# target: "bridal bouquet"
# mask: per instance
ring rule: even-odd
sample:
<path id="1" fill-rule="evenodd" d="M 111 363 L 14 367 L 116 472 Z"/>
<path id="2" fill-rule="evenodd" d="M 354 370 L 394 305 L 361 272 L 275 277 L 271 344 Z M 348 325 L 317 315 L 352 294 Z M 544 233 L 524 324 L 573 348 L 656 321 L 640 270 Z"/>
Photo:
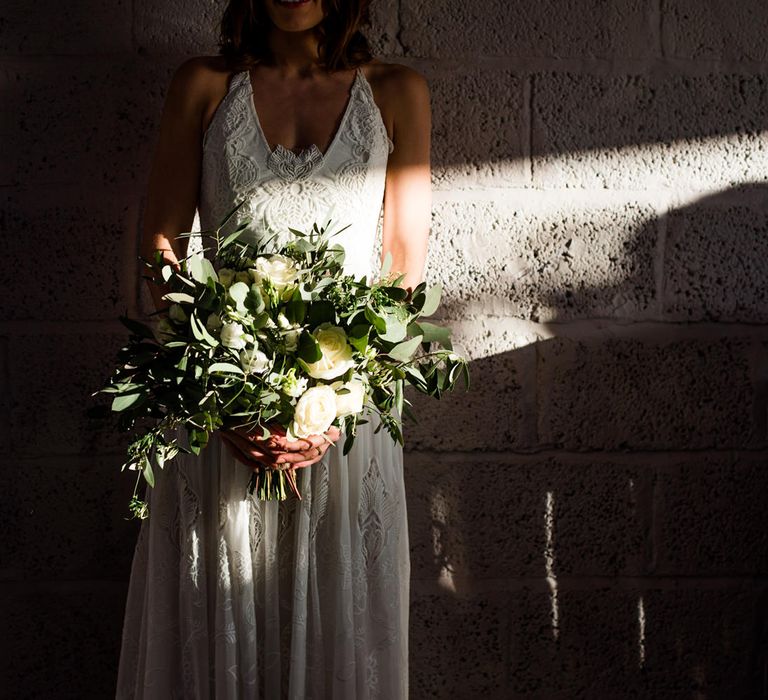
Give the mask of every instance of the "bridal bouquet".
<path id="1" fill-rule="evenodd" d="M 328 226 L 307 232 L 290 229 L 293 238 L 279 249 L 270 248 L 273 237 L 255 245 L 237 240 L 248 221 L 225 237 L 220 232 L 241 205 L 237 205 L 213 233 L 195 234 L 214 240 L 213 261 L 195 252 L 174 265 L 164 262 L 159 250 L 152 261 L 142 260 L 151 271 L 151 279 L 171 290 L 162 297 L 171 304 L 151 326 L 121 315 L 120 320 L 131 332 L 127 345 L 118 352 L 118 366 L 106 386 L 93 394 L 110 393 L 120 429 L 139 434 L 128 446 L 128 458 L 122 468 L 140 471 L 129 508 L 135 517 L 148 517 L 148 505 L 137 496 L 141 475 L 153 487 L 155 471 L 180 452 L 199 454 L 217 428 L 246 427 L 268 437 L 268 423 L 282 425 L 289 440 L 325 432 L 334 424 L 345 432 L 343 454 L 349 453 L 358 427 L 373 411 L 394 440 L 403 443 L 399 421 L 390 410 L 413 417 L 403 393 L 406 384 L 435 398 L 455 386 L 460 376 L 469 383 L 467 361 L 452 350 L 448 329 L 422 319 L 437 311 L 441 287 L 421 284 L 411 291 L 398 286 L 403 279 L 391 276 L 389 255 L 376 282 L 343 273 L 344 249 L 334 243 Z M 263 466 L 255 471 L 247 488 L 261 499 L 285 499 L 288 488 L 300 498 L 294 469 L 279 470 Z M 188 448 L 165 434 L 177 426 L 187 429 Z"/>

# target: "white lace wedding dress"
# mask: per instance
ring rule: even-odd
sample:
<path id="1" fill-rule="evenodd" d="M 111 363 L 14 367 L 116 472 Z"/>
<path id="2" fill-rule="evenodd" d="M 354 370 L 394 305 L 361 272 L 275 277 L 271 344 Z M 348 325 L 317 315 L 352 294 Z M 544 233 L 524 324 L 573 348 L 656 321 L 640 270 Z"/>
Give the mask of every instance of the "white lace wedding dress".
<path id="1" fill-rule="evenodd" d="M 408 679 L 408 616 L 410 563 L 401 449 L 383 429 L 375 435 L 376 419 L 360 427 L 353 450 L 344 458 L 339 447 L 329 449 L 321 462 L 296 472 L 303 500 L 259 501 L 245 493 L 251 471 L 228 453 L 217 432 L 201 456 L 180 455 L 158 475 L 155 489 L 149 489 L 150 518 L 142 522 L 134 556 L 122 638 L 117 697 L 167 700 L 171 698 L 353 700 L 407 698 Z M 375 243 L 382 208 L 385 168 L 392 145 L 363 69 L 357 69 L 344 116 L 326 153 L 313 146 L 297 154 L 279 145 L 271 151 L 257 118 L 248 71 L 235 73 L 205 135 L 199 213 L 202 230 L 214 229 L 238 200 L 248 199 L 237 218 L 253 221 L 242 238 L 260 236 L 262 222 L 288 236 L 286 226 L 308 230 L 314 221 L 351 225 L 338 238 L 347 251 L 346 269 L 358 276 L 379 270 Z"/>

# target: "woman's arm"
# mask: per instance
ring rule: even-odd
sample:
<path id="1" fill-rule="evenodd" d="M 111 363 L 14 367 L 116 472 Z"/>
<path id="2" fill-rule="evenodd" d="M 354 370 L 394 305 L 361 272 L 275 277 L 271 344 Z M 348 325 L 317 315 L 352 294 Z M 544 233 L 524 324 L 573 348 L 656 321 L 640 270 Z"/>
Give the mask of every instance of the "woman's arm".
<path id="1" fill-rule="evenodd" d="M 192 58 L 181 64 L 172 77 L 163 108 L 155 150 L 150 170 L 139 253 L 146 259 L 151 261 L 155 250 L 162 250 L 164 259 L 172 264 L 187 254 L 188 238 L 175 239 L 176 234 L 191 230 L 198 199 L 202 152 L 201 123 L 206 104 L 203 86 L 205 82 L 203 58 Z M 147 280 L 156 310 L 167 308 L 169 304 L 160 297 L 168 290 Z"/>
<path id="2" fill-rule="evenodd" d="M 406 274 L 401 286 L 413 288 L 422 281 L 431 219 L 432 199 L 430 165 L 431 135 L 431 116 L 429 88 L 426 79 L 416 71 L 406 66 L 398 66 L 395 79 L 390 83 L 389 100 L 393 117 L 393 140 L 395 147 L 389 158 L 385 182 L 384 213 L 382 236 L 382 260 L 389 251 L 392 257 L 392 271 L 397 274 Z"/>

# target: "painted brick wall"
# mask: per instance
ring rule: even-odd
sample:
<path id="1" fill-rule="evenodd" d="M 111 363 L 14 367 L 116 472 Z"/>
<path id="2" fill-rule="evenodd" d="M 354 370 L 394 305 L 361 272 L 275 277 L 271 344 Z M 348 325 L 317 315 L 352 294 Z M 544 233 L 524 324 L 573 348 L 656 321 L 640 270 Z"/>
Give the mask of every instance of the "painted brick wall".
<path id="1" fill-rule="evenodd" d="M 408 427 L 407 486 L 412 553 L 411 682 L 413 698 L 760 697 L 767 693 L 768 467 L 768 8 L 757 0 L 558 0 L 377 0 L 372 35 L 379 57 L 412 65 L 427 76 L 432 90 L 434 209 L 428 276 L 446 286 L 443 313 L 472 361 L 473 388 L 436 405 L 413 398 L 422 420 Z M 94 0 L 36 5 L 10 0 L 0 12 L 0 79 L 3 95 L 0 172 L 4 302 L 0 311 L 0 475 L 2 684 L 9 697 L 109 697 L 113 688 L 127 577 L 138 526 L 122 519 L 132 483 L 116 476 L 126 440 L 83 417 L 82 409 L 109 369 L 123 336 L 116 314 L 143 312 L 136 260 L 144 186 L 162 100 L 173 69 L 187 56 L 212 52 L 222 0 Z"/>

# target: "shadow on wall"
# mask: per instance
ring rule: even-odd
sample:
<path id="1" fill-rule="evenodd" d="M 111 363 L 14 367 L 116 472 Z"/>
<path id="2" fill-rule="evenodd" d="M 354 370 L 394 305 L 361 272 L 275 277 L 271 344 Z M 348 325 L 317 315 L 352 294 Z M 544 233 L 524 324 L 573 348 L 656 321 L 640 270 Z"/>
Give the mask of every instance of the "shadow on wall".
<path id="1" fill-rule="evenodd" d="M 435 402 L 411 395 L 420 423 L 407 425 L 407 486 L 413 573 L 411 686 L 416 697 L 510 697 L 511 692 L 546 697 L 678 697 L 690 692 L 757 697 L 762 689 L 768 596 L 752 579 L 768 573 L 768 478 L 764 455 L 768 398 L 768 338 L 757 342 L 743 325 L 561 323 L 596 316 L 612 308 L 615 322 L 627 308 L 666 321 L 760 322 L 768 316 L 768 186 L 749 186 L 718 193 L 640 225 L 622 245 L 626 278 L 599 287 L 573 283 L 568 266 L 548 275 L 545 261 L 532 273 L 537 297 L 518 279 L 500 285 L 508 302 L 550 321 L 532 332 L 522 320 L 473 318 L 454 298 L 449 304 L 456 336 L 471 357 L 472 390 Z M 552 257 L 565 262 L 579 230 L 562 234 Z M 664 264 L 653 263 L 659 232 L 666 237 Z"/>

